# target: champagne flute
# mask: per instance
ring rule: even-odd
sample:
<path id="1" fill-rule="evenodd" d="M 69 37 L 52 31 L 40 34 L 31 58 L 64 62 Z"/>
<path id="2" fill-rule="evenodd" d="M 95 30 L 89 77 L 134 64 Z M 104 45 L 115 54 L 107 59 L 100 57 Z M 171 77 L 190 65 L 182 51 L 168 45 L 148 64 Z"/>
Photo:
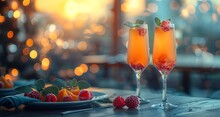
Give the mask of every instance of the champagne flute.
<path id="1" fill-rule="evenodd" d="M 137 85 L 136 94 L 139 98 L 142 104 L 143 103 L 149 103 L 149 100 L 145 100 L 144 98 L 141 98 L 141 84 L 140 82 L 141 78 L 141 74 L 145 69 L 148 66 L 149 62 L 149 47 L 148 32 L 148 28 L 147 24 L 143 24 L 137 27 L 130 27 L 129 30 L 129 39 L 128 43 L 127 58 L 127 62 L 131 68 L 132 68 L 136 75 L 136 79 Z"/>
<path id="2" fill-rule="evenodd" d="M 176 52 L 175 37 L 174 33 L 175 31 L 174 24 L 171 24 L 169 20 L 164 20 L 167 22 L 158 23 L 162 25 L 160 26 L 155 26 L 154 38 L 153 53 L 152 58 L 154 66 L 155 66 L 160 73 L 162 77 L 163 82 L 162 99 L 162 103 L 152 105 L 151 107 L 155 108 L 159 108 L 165 110 L 177 107 L 177 106 L 172 104 L 168 102 L 167 97 L 167 91 L 166 93 L 167 87 L 167 77 L 170 72 L 174 67 L 176 63 Z M 155 20 L 156 22 L 156 19 Z"/>

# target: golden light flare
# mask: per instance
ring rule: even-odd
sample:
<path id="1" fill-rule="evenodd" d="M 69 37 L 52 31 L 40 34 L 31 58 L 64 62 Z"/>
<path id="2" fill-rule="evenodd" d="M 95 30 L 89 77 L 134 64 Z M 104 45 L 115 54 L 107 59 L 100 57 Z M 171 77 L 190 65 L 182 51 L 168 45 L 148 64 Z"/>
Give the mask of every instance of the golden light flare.
<path id="1" fill-rule="evenodd" d="M 83 70 L 83 71 L 85 74 L 88 70 L 88 66 L 85 64 L 81 64 L 80 66 Z"/>
<path id="2" fill-rule="evenodd" d="M 81 76 L 83 73 L 83 68 L 81 67 L 76 67 L 74 71 L 74 74 L 77 76 Z"/>
<path id="3" fill-rule="evenodd" d="M 132 17 L 137 16 L 144 12 L 144 11 L 146 7 L 145 4 L 146 6 L 146 1 L 144 0 L 139 0 L 138 2 L 135 0 L 125 0 L 123 4 L 122 2 L 121 9 L 121 11 L 127 13 L 126 15 L 129 17 Z"/>
<path id="4" fill-rule="evenodd" d="M 32 47 L 34 43 L 33 41 L 34 40 L 30 38 L 26 40 L 26 44 L 28 47 Z"/>
<path id="5" fill-rule="evenodd" d="M 90 18 L 90 21 L 98 21 L 100 17 L 103 17 L 107 15 L 105 14 L 110 14 L 111 12 L 113 0 L 72 0 L 35 0 L 35 6 L 36 10 L 41 12 L 45 12 L 52 15 L 57 18 L 58 18 L 62 20 L 62 18 L 70 21 L 73 21 L 77 19 L 82 15 L 84 15 Z M 81 25 L 84 21 L 80 23 L 79 22 L 79 26 L 77 23 L 77 26 L 81 27 Z M 64 24 L 66 20 L 64 20 L 63 22 Z M 48 10 L 48 5 L 50 6 Z M 87 18 L 86 19 L 87 21 Z"/>
<path id="6" fill-rule="evenodd" d="M 14 76 L 14 77 L 18 76 L 18 72 L 19 73 L 17 69 L 15 68 L 14 67 L 11 71 L 12 76 Z"/>
<path id="7" fill-rule="evenodd" d="M 9 31 L 7 32 L 7 36 L 9 39 L 13 38 L 14 34 L 13 31 Z"/>
<path id="8" fill-rule="evenodd" d="M 37 51 L 35 50 L 31 50 L 31 52 L 29 54 L 30 58 L 35 59 L 38 55 Z"/>
<path id="9" fill-rule="evenodd" d="M 15 18 L 19 18 L 21 14 L 19 10 L 16 10 L 13 14 L 14 19 Z"/>
<path id="10" fill-rule="evenodd" d="M 17 1 L 12 1 L 11 4 L 11 9 L 16 10 L 18 8 L 18 4 Z"/>
<path id="11" fill-rule="evenodd" d="M 24 5 L 22 6 L 28 6 L 30 4 L 30 0 L 23 0 L 22 4 Z"/>
<path id="12" fill-rule="evenodd" d="M 41 69 L 45 71 L 48 70 L 48 69 L 50 65 L 50 60 L 47 58 L 43 58 L 41 62 Z"/>
<path id="13" fill-rule="evenodd" d="M 5 79 L 12 79 L 10 74 L 6 74 L 5 77 Z"/>
<path id="14" fill-rule="evenodd" d="M 99 66 L 96 64 L 92 64 L 89 68 L 90 72 L 95 73 L 97 73 L 99 70 Z"/>

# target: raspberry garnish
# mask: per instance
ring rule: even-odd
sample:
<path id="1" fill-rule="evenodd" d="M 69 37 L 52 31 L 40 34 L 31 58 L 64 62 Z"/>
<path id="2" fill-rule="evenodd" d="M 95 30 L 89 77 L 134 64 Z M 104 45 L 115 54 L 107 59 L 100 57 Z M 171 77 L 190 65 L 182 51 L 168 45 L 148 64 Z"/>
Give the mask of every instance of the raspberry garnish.
<path id="1" fill-rule="evenodd" d="M 117 108 L 123 108 L 125 105 L 125 101 L 123 97 L 119 96 L 117 96 L 113 101 L 113 106 Z"/>
<path id="2" fill-rule="evenodd" d="M 40 94 L 38 94 L 40 93 L 36 91 L 32 91 L 30 92 L 29 92 L 27 96 L 32 98 L 39 99 Z"/>
<path id="3" fill-rule="evenodd" d="M 138 31 L 138 32 L 140 36 L 144 36 L 146 33 L 146 29 L 140 27 L 140 28 L 135 29 Z"/>
<path id="4" fill-rule="evenodd" d="M 162 20 L 161 27 L 164 32 L 165 30 L 165 32 L 170 30 L 170 26 L 171 24 L 169 20 L 164 20 L 163 22 Z"/>
<path id="5" fill-rule="evenodd" d="M 24 93 L 24 96 L 28 96 L 29 93 L 25 92 L 27 93 Z"/>
<path id="6" fill-rule="evenodd" d="M 66 96 L 64 97 L 63 98 L 63 102 L 70 102 L 74 100 L 69 96 Z"/>
<path id="7" fill-rule="evenodd" d="M 94 97 L 93 96 L 92 92 L 91 92 L 87 90 L 84 90 L 80 91 L 80 92 L 78 96 L 79 100 L 90 100 Z"/>
<path id="8" fill-rule="evenodd" d="M 138 107 L 139 103 L 140 104 L 139 100 L 137 96 L 132 95 L 128 97 L 127 97 L 125 101 L 126 106 L 129 108 L 134 108 Z"/>
<path id="9" fill-rule="evenodd" d="M 57 100 L 56 94 L 55 96 L 53 93 L 50 93 L 46 95 L 45 103 L 46 102 L 56 102 Z"/>
<path id="10" fill-rule="evenodd" d="M 4 87 L 4 84 L 1 80 L 0 83 L 0 89 Z"/>
<path id="11" fill-rule="evenodd" d="M 144 66 L 140 63 L 136 64 L 131 64 L 131 67 L 136 70 L 140 70 L 144 69 Z"/>

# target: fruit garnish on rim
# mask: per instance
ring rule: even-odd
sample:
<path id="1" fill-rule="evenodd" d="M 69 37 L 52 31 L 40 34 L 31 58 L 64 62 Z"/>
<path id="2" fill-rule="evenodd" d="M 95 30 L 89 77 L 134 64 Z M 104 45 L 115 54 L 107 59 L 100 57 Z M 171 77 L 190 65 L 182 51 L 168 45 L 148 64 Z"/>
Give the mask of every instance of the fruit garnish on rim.
<path id="1" fill-rule="evenodd" d="M 157 17 L 155 17 L 155 22 L 157 26 L 161 27 L 164 32 L 165 30 L 165 32 L 170 30 L 171 26 L 171 19 L 163 20 L 161 23 L 161 20 Z"/>
<path id="2" fill-rule="evenodd" d="M 144 25 L 144 21 L 139 19 L 137 19 L 135 23 L 134 23 L 127 21 L 123 24 L 130 28 L 133 28 L 137 30 L 139 35 L 142 36 L 144 36 L 146 33 L 146 27 Z"/>

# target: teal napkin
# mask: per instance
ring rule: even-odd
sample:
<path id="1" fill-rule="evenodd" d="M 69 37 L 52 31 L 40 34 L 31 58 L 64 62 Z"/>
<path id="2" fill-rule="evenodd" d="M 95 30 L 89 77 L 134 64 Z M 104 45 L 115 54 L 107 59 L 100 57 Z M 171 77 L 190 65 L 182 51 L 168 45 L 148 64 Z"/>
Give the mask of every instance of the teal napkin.
<path id="1" fill-rule="evenodd" d="M 34 98 L 32 98 L 28 97 L 19 95 L 15 95 L 13 96 L 7 96 L 1 99 L 0 100 L 0 106 L 3 106 L 9 109 L 12 108 L 17 108 L 19 105 L 33 102 L 38 102 L 42 101 Z"/>

